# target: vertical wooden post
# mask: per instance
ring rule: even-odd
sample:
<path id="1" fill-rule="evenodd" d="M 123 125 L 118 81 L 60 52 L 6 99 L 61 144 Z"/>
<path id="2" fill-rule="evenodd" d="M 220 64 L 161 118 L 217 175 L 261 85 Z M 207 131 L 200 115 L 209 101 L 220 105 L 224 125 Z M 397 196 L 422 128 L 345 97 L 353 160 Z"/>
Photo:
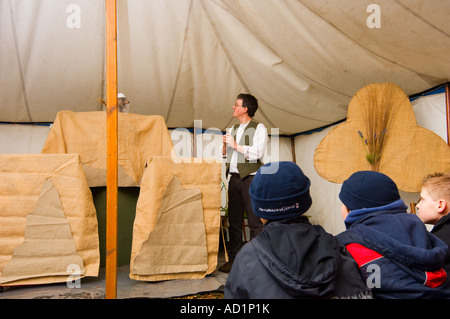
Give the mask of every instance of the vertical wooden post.
<path id="1" fill-rule="evenodd" d="M 106 280 L 105 295 L 106 299 L 116 299 L 117 295 L 117 212 L 118 190 L 118 122 L 117 97 L 117 39 L 116 0 L 106 0 L 106 88 L 107 110 L 107 192 L 106 235 Z"/>
<path id="2" fill-rule="evenodd" d="M 293 162 L 296 163 L 295 145 L 295 136 L 291 136 L 290 139 L 291 139 L 291 143 L 292 157 Z"/>
<path id="3" fill-rule="evenodd" d="M 447 143 L 450 147 L 450 90 L 449 83 L 448 81 L 445 85 L 445 89 L 446 107 L 446 111 L 447 129 Z"/>

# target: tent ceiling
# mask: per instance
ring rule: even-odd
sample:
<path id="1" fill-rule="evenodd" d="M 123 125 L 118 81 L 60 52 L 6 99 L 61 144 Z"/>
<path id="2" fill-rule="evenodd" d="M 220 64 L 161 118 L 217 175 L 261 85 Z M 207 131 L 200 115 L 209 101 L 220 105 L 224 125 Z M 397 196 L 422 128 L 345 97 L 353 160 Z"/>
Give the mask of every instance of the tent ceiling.
<path id="1" fill-rule="evenodd" d="M 118 55 L 119 91 L 126 93 L 130 100 L 132 112 L 147 115 L 155 114 L 164 116 L 169 127 L 192 127 L 195 120 L 201 120 L 203 128 L 225 129 L 234 123 L 231 108 L 239 92 L 250 92 L 259 99 L 260 107 L 255 117 L 271 128 L 279 128 L 282 134 L 302 132 L 327 125 L 346 118 L 349 100 L 362 86 L 377 82 L 397 83 L 408 94 L 414 94 L 450 80 L 450 5 L 448 0 L 376 0 L 380 10 L 380 28 L 369 28 L 366 22 L 371 13 L 366 10 L 373 0 L 228 0 L 118 0 Z M 98 100 L 105 97 L 104 1 L 80 0 L 0 0 L 0 98 L 0 122 L 52 122 L 59 110 L 94 111 L 103 109 Z"/>

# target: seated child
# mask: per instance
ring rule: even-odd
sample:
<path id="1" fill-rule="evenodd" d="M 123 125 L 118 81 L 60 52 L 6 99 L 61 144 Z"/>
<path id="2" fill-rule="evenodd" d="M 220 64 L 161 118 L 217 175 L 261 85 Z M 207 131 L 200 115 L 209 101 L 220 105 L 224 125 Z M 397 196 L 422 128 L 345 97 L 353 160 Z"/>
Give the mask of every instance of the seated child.
<path id="1" fill-rule="evenodd" d="M 446 262 L 444 268 L 449 274 L 450 268 L 450 214 L 450 173 L 438 173 L 428 176 L 424 179 L 422 189 L 420 195 L 420 200 L 417 206 L 417 214 L 421 220 L 425 223 L 434 225 L 431 232 L 445 242 L 449 247 L 447 253 Z"/>
<path id="2" fill-rule="evenodd" d="M 450 289 L 446 283 L 447 276 L 443 268 L 448 245 L 434 235 L 428 232 L 424 224 L 416 215 L 407 213 L 407 208 L 400 196 L 396 185 L 392 179 L 382 173 L 371 171 L 361 171 L 353 174 L 343 183 L 339 196 L 343 203 L 342 212 L 347 230 L 337 236 L 357 262 L 363 275 L 375 298 L 450 298 Z"/>
<path id="3" fill-rule="evenodd" d="M 355 262 L 336 238 L 317 225 L 311 225 L 303 214 L 310 208 L 312 201 L 309 193 L 310 181 L 294 162 L 277 162 L 278 170 L 272 174 L 263 173 L 267 164 L 259 169 L 250 186 L 250 195 L 253 209 L 256 216 L 260 217 L 264 224 L 263 230 L 240 250 L 235 259 L 225 286 L 225 298 L 265 299 L 300 298 L 372 298 L 371 292 L 365 284 Z"/>

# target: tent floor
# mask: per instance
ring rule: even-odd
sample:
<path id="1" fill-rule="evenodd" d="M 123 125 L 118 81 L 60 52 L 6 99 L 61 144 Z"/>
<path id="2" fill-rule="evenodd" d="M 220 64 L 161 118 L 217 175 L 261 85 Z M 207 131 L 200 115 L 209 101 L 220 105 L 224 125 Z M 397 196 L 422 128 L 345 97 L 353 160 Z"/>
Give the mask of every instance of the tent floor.
<path id="1" fill-rule="evenodd" d="M 179 297 L 209 292 L 223 292 L 224 287 L 228 274 L 221 272 L 216 269 L 213 273 L 201 279 L 191 280 L 173 280 L 154 282 L 135 281 L 129 278 L 129 265 L 118 267 L 117 284 L 117 299 L 144 298 L 166 298 Z M 3 292 L 0 292 L 0 299 L 101 299 L 105 298 L 105 268 L 100 268 L 98 277 L 90 277 L 82 278 L 80 282 L 80 288 L 69 288 L 66 283 L 26 286 L 3 287 Z M 225 262 L 223 252 L 219 252 L 218 259 L 218 268 Z"/>

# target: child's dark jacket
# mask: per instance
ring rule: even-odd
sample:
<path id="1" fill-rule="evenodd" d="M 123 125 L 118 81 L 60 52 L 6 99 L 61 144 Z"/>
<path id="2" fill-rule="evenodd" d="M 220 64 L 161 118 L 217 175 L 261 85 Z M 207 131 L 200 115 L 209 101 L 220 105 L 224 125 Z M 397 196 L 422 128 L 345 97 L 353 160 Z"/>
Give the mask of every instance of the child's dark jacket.
<path id="1" fill-rule="evenodd" d="M 263 231 L 255 238 L 245 245 L 238 254 L 234 262 L 225 286 L 225 298 L 256 298 L 260 299 L 303 298 L 373 298 L 370 291 L 363 280 L 355 262 L 335 237 L 328 233 L 320 226 L 312 226 L 304 216 L 298 219 L 292 220 L 272 221 L 266 224 Z"/>
<path id="2" fill-rule="evenodd" d="M 391 204 L 379 207 L 351 211 L 346 220 L 347 230 L 337 236 L 340 242 L 345 245 L 359 265 L 362 275 L 366 278 L 366 282 L 371 286 L 375 298 L 450 298 L 450 291 L 446 273 L 443 269 L 447 248 L 446 244 L 428 231 L 423 223 L 416 215 L 407 213 L 404 201 L 400 200 Z"/>
<path id="3" fill-rule="evenodd" d="M 432 233 L 445 242 L 449 248 L 447 251 L 447 254 L 444 268 L 449 275 L 450 273 L 450 214 L 447 214 L 447 215 L 441 218 L 435 225 L 431 231 L 431 233 Z"/>

